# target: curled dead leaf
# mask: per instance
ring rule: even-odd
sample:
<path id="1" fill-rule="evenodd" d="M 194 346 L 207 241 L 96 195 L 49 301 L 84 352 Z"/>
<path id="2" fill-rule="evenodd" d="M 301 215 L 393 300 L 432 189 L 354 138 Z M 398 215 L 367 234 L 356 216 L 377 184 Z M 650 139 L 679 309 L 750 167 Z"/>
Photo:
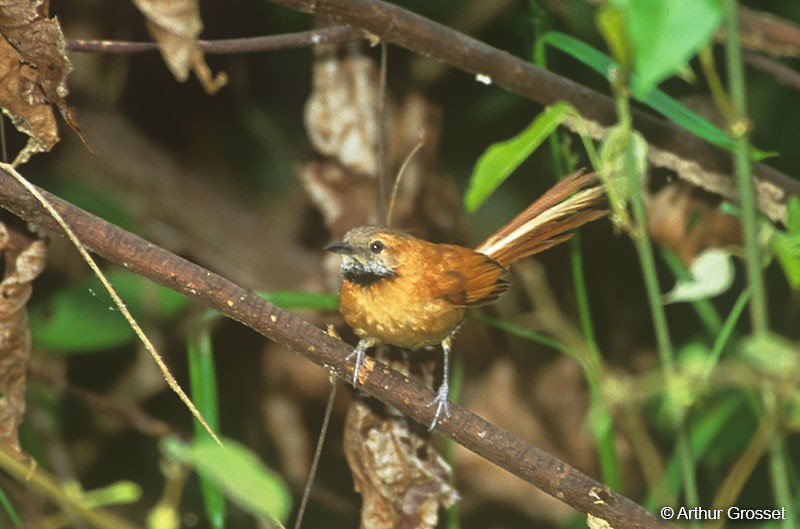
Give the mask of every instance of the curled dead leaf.
<path id="1" fill-rule="evenodd" d="M 68 94 L 66 79 L 72 68 L 65 52 L 65 41 L 59 22 L 54 18 L 49 18 L 41 13 L 42 0 L 30 0 L 19 2 L 0 2 L 0 101 L 4 113 L 9 117 L 16 128 L 31 138 L 15 159 L 14 166 L 25 162 L 35 153 L 48 151 L 60 140 L 51 104 L 56 106 L 68 124 L 81 138 L 88 148 L 88 142 L 82 133 L 73 112 L 68 106 L 65 99 Z"/>
<path id="2" fill-rule="evenodd" d="M 168 2 L 157 0 L 133 0 L 136 6 L 146 18 L 146 25 L 152 37 L 158 44 L 165 62 L 176 79 L 184 83 L 188 78 L 190 71 L 194 71 L 206 92 L 213 95 L 227 83 L 227 77 L 223 72 L 214 76 L 205 61 L 203 53 L 199 46 L 198 37 L 203 28 L 198 0 L 175 0 Z"/>
<path id="3" fill-rule="evenodd" d="M 648 229 L 655 240 L 672 250 L 686 264 L 691 263 L 700 252 L 707 248 L 723 248 L 728 246 L 741 244 L 742 240 L 741 225 L 738 219 L 719 210 L 719 199 L 683 181 L 675 181 L 667 184 L 647 198 Z"/>
<path id="4" fill-rule="evenodd" d="M 304 111 L 304 120 L 311 144 L 319 153 L 333 158 L 349 171 L 372 177 L 378 174 L 379 111 L 378 69 L 372 60 L 359 51 L 358 45 L 348 46 L 342 50 L 333 44 L 316 48 L 312 76 L 313 87 Z"/>
<path id="5" fill-rule="evenodd" d="M 405 417 L 379 414 L 365 401 L 358 401 L 351 406 L 348 412 L 345 429 L 345 454 L 354 477 L 356 488 L 362 495 L 363 501 L 360 526 L 375 529 L 391 529 L 399 527 L 414 529 L 431 529 L 437 526 L 439 508 L 452 506 L 458 499 L 458 494 L 450 484 L 451 468 L 430 445 L 428 437 L 419 434 Z"/>
<path id="6" fill-rule="evenodd" d="M 5 263 L 5 273 L 0 286 L 0 442 L 19 453 L 18 428 L 24 417 L 26 377 L 30 355 L 31 342 L 26 307 L 32 291 L 31 282 L 40 274 L 44 267 L 46 254 L 46 243 L 29 232 L 20 220 L 7 217 L 4 222 L 0 223 L 0 247 Z"/>

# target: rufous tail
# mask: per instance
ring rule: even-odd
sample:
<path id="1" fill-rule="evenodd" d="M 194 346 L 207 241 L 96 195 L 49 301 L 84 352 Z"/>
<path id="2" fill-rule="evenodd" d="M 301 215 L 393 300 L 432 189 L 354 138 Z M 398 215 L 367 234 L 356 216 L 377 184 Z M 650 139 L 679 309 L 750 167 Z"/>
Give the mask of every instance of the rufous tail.
<path id="1" fill-rule="evenodd" d="M 569 175 L 551 188 L 516 217 L 476 247 L 475 251 L 485 254 L 506 267 L 518 260 L 540 252 L 567 240 L 573 236 L 572 231 L 582 225 L 597 219 L 607 214 L 607 210 L 604 206 L 604 193 L 602 187 L 596 184 L 598 179 L 594 173 L 585 174 L 580 170 Z"/>

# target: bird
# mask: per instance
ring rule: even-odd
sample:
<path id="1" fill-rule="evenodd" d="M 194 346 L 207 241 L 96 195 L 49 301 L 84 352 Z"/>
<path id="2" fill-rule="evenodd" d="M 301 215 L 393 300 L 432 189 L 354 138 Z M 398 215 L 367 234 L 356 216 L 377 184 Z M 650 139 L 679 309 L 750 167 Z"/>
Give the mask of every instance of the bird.
<path id="1" fill-rule="evenodd" d="M 374 346 L 387 345 L 414 350 L 440 345 L 443 352 L 443 378 L 434 398 L 427 406 L 436 408 L 429 430 L 433 430 L 443 415 L 449 418 L 449 362 L 453 339 L 468 310 L 486 306 L 496 301 L 511 286 L 505 278 L 512 263 L 547 249 L 571 238 L 575 229 L 606 214 L 604 193 L 594 173 L 576 171 L 553 186 L 517 216 L 473 249 L 460 245 L 430 242 L 398 229 L 377 225 L 358 226 L 349 230 L 341 241 L 326 245 L 325 250 L 341 255 L 340 315 L 360 340 L 347 360 L 355 359 L 352 384 L 358 388 L 358 375 L 367 351 Z"/>

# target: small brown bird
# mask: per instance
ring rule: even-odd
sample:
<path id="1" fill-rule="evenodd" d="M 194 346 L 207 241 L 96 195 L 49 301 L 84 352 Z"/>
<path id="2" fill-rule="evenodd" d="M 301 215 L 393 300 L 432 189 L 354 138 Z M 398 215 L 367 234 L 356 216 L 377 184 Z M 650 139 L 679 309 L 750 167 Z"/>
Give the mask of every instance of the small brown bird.
<path id="1" fill-rule="evenodd" d="M 343 279 L 340 290 L 340 311 L 345 321 L 361 339 L 351 356 L 355 357 L 353 384 L 357 386 L 359 372 L 366 350 L 374 346 L 387 344 L 413 350 L 440 344 L 443 350 L 443 380 L 430 406 L 436 405 L 436 413 L 430 429 L 434 428 L 443 412 L 449 417 L 448 393 L 449 359 L 453 336 L 464 318 L 467 309 L 483 306 L 493 302 L 510 287 L 504 277 L 513 262 L 545 250 L 570 238 L 573 229 L 605 215 L 603 191 L 596 183 L 595 175 L 576 172 L 555 185 L 519 215 L 473 250 L 458 245 L 433 243 L 416 238 L 405 232 L 381 226 L 360 226 L 347 231 L 343 242 L 328 245 L 325 249 L 340 254 Z"/>

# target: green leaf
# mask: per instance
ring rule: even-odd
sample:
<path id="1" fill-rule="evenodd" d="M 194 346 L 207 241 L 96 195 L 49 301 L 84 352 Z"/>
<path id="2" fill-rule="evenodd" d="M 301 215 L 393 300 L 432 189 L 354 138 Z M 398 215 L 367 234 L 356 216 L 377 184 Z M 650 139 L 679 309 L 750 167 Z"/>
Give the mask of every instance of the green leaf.
<path id="1" fill-rule="evenodd" d="M 645 174 L 647 163 L 647 143 L 639 132 L 633 130 L 622 124 L 610 128 L 599 149 L 600 165 L 598 169 L 598 176 L 604 186 L 611 210 L 611 221 L 618 226 L 626 226 L 630 225 L 627 207 L 632 191 L 628 176 L 632 172 L 638 175 L 637 182 Z M 632 163 L 634 167 L 628 167 Z"/>
<path id="2" fill-rule="evenodd" d="M 67 174 L 57 179 L 53 184 L 48 186 L 48 191 L 68 202 L 128 231 L 137 232 L 139 228 L 136 222 L 129 212 L 124 202 L 116 199 L 108 194 L 98 190 L 97 186 L 93 187 L 81 183 L 73 175 Z"/>
<path id="3" fill-rule="evenodd" d="M 791 288 L 795 290 L 800 288 L 800 236 L 789 236 L 782 232 L 776 231 L 771 238 L 771 245 L 774 252 Z"/>
<path id="4" fill-rule="evenodd" d="M 297 310 L 301 309 L 334 312 L 338 310 L 338 296 L 335 294 L 328 294 L 297 291 L 276 291 L 274 292 L 260 292 L 258 295 L 276 305 L 288 310 Z"/>
<path id="5" fill-rule="evenodd" d="M 798 365 L 798 355 L 797 346 L 782 336 L 767 333 L 765 334 L 753 335 L 743 338 L 740 343 L 740 353 L 745 360 L 759 370 L 770 375 L 781 378 L 797 378 L 800 373 Z"/>
<path id="6" fill-rule="evenodd" d="M 561 101 L 545 109 L 525 130 L 512 138 L 492 145 L 479 157 L 473 172 L 464 199 L 465 207 L 468 212 L 474 212 L 510 175 L 523 161 L 529 157 L 562 122 L 564 118 L 574 111 L 571 106 Z"/>
<path id="7" fill-rule="evenodd" d="M 787 208 L 787 228 L 789 232 L 796 235 L 800 235 L 800 198 L 793 196 L 789 200 Z"/>
<path id="8" fill-rule="evenodd" d="M 787 228 L 786 232 L 767 226 L 771 233 L 769 240 L 769 247 L 775 255 L 792 289 L 800 289 L 800 199 L 791 196 L 787 208 Z"/>
<path id="9" fill-rule="evenodd" d="M 111 505 L 129 504 L 134 503 L 140 500 L 142 495 L 141 487 L 137 484 L 130 481 L 122 480 L 100 488 L 91 490 L 84 493 L 84 498 L 87 505 L 94 508 Z"/>
<path id="10" fill-rule="evenodd" d="M 167 454 L 193 468 L 202 476 L 216 483 L 225 493 L 228 498 L 249 513 L 264 519 L 285 521 L 289 513 L 291 505 L 291 496 L 288 487 L 280 477 L 269 469 L 246 447 L 231 439 L 223 438 L 223 447 L 206 438 L 198 438 L 190 444 L 185 444 L 176 438 L 169 438 L 164 441 L 164 449 Z"/>
<path id="11" fill-rule="evenodd" d="M 704 46 L 708 43 L 722 22 L 723 12 L 721 0 L 614 0 L 613 2 L 623 13 L 623 19 L 632 45 L 634 66 L 637 76 L 632 81 L 633 94 L 638 98 L 644 97 L 663 80 L 675 74 Z"/>
<path id="12" fill-rule="evenodd" d="M 175 505 L 159 502 L 148 514 L 146 524 L 147 529 L 180 529 L 181 521 Z"/>
<path id="13" fill-rule="evenodd" d="M 698 114 L 692 111 L 658 88 L 655 88 L 641 98 L 634 94 L 634 98 L 660 113 L 669 120 L 699 137 L 722 148 L 732 151 L 734 146 L 733 139 L 720 129 Z M 607 55 L 568 35 L 558 32 L 548 32 L 539 40 L 571 56 L 602 75 L 607 76 L 612 69 L 616 67 L 616 63 Z M 760 160 L 774 156 L 775 152 L 751 148 L 751 159 Z M 637 76 L 635 71 L 631 76 L 634 83 Z"/>
<path id="14" fill-rule="evenodd" d="M 700 253 L 693 261 L 689 268 L 691 279 L 685 280 L 678 280 L 672 290 L 663 296 L 663 304 L 692 301 L 714 297 L 728 290 L 734 282 L 735 271 L 731 256 L 727 251 L 717 248 L 709 248 Z"/>
<path id="15" fill-rule="evenodd" d="M 711 413 L 705 413 L 693 419 L 689 430 L 691 452 L 695 461 L 699 461 L 706 454 L 714 450 L 720 440 L 720 436 L 726 426 L 740 419 L 742 412 L 742 403 L 734 398 L 724 399 Z M 664 482 L 670 489 L 670 496 L 677 497 L 681 489 L 681 462 L 674 452 L 666 466 Z M 654 509 L 662 499 L 652 492 L 644 505 L 650 509 Z"/>
<path id="16" fill-rule="evenodd" d="M 60 290 L 45 302 L 35 305 L 30 312 L 30 322 L 33 339 L 37 347 L 61 353 L 80 353 L 101 351 L 131 343 L 135 338 L 135 334 L 97 278 L 93 278 L 73 283 Z M 130 272 L 122 270 L 112 270 L 106 275 L 137 321 L 147 317 L 160 320 L 173 318 L 190 302 L 184 296 Z"/>
<path id="17" fill-rule="evenodd" d="M 607 3 L 598 10 L 596 18 L 596 23 L 599 31 L 606 42 L 614 58 L 624 72 L 627 77 L 632 65 L 632 49 L 625 24 L 625 18 L 621 10 L 611 3 Z"/>

